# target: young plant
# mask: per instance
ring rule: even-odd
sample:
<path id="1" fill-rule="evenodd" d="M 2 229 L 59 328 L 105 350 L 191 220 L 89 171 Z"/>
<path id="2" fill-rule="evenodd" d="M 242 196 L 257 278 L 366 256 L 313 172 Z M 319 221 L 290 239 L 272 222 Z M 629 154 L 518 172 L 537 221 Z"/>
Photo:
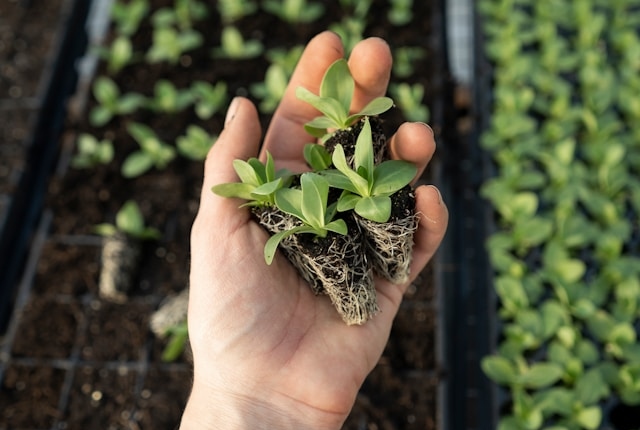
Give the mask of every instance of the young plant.
<path id="1" fill-rule="evenodd" d="M 336 146 L 332 158 L 333 164 L 338 171 L 327 170 L 324 175 L 332 186 L 344 190 L 338 201 L 337 209 L 341 212 L 353 209 L 357 214 L 364 218 L 381 223 L 387 222 L 391 215 L 391 195 L 408 185 L 415 176 L 417 169 L 413 164 L 398 160 L 388 160 L 378 165 L 374 164 L 373 146 L 370 122 L 366 119 L 357 140 L 353 168 L 349 166 L 343 149 L 341 145 Z"/>
<path id="2" fill-rule="evenodd" d="M 416 83 L 412 85 L 407 83 L 393 84 L 389 88 L 394 100 L 396 100 L 399 107 L 402 111 L 404 116 L 408 121 L 417 122 L 427 122 L 429 119 L 429 109 L 423 104 L 424 92 L 424 85 Z"/>
<path id="3" fill-rule="evenodd" d="M 155 27 L 168 27 L 172 26 L 177 28 L 182 31 L 191 30 L 196 22 L 205 19 L 208 13 L 207 7 L 202 3 L 196 0 L 175 0 L 173 8 L 169 7 L 161 8 L 156 11 L 152 17 L 152 22 Z"/>
<path id="4" fill-rule="evenodd" d="M 321 83 L 319 95 L 315 94 L 303 87 L 298 87 L 295 92 L 298 98 L 310 104 L 323 114 L 305 124 L 305 130 L 313 136 L 324 139 L 328 138 L 329 130 L 339 130 L 348 128 L 357 120 L 365 116 L 378 115 L 390 109 L 393 105 L 392 99 L 385 97 L 377 97 L 369 103 L 360 111 L 353 114 L 349 114 L 355 88 L 355 82 L 349 70 L 347 60 L 339 59 L 328 68 Z"/>
<path id="5" fill-rule="evenodd" d="M 98 55 L 107 62 L 107 70 L 109 74 L 114 75 L 120 72 L 125 67 L 133 62 L 135 57 L 130 37 L 122 34 L 114 38 L 109 47 L 101 47 L 97 49 Z"/>
<path id="6" fill-rule="evenodd" d="M 212 53 L 215 58 L 242 59 L 250 59 L 261 55 L 264 49 L 263 44 L 257 40 L 245 40 L 242 34 L 235 26 L 227 25 L 222 30 L 220 46 L 215 48 Z"/>
<path id="7" fill-rule="evenodd" d="M 132 0 L 126 3 L 122 0 L 117 0 L 113 5 L 111 11 L 111 18 L 117 35 L 129 37 L 136 33 L 142 21 L 147 15 L 150 9 L 149 0 Z"/>
<path id="8" fill-rule="evenodd" d="M 113 144 L 111 140 L 105 139 L 100 141 L 94 136 L 90 134 L 84 133 L 78 137 L 77 144 L 77 153 L 71 161 L 71 165 L 75 168 L 82 169 L 92 168 L 101 164 L 107 165 L 113 160 L 114 152 Z"/>
<path id="9" fill-rule="evenodd" d="M 211 136 L 202 128 L 196 125 L 191 125 L 187 128 L 186 135 L 178 137 L 177 142 L 177 148 L 179 153 L 185 157 L 194 160 L 204 160 L 209 150 L 217 139 L 217 136 Z"/>
<path id="10" fill-rule="evenodd" d="M 145 125 L 133 122 L 126 127 L 129 133 L 139 145 L 140 149 L 132 153 L 125 159 L 121 168 L 122 175 L 127 178 L 133 178 L 141 175 L 154 167 L 158 169 L 162 169 L 176 157 L 176 150 L 171 146 L 161 141 L 152 129 Z"/>
<path id="11" fill-rule="evenodd" d="M 230 24 L 246 16 L 253 14 L 258 8 L 253 0 L 219 0 L 217 3 L 217 9 L 222 19 L 223 24 Z"/>
<path id="12" fill-rule="evenodd" d="M 241 160 L 233 160 L 233 166 L 241 182 L 219 184 L 213 187 L 212 191 L 220 196 L 227 197 L 240 198 L 248 201 L 241 206 L 257 207 L 262 206 L 275 206 L 275 195 L 276 191 L 290 185 L 292 178 L 291 173 L 286 170 L 280 170 L 276 171 L 274 160 L 270 153 L 267 153 L 267 160 L 264 164 L 256 158 L 251 158 L 247 161 Z"/>
<path id="13" fill-rule="evenodd" d="M 114 116 L 130 114 L 135 111 L 144 104 L 145 99 L 143 95 L 134 93 L 121 94 L 120 90 L 115 82 L 111 79 L 102 75 L 96 79 L 93 86 L 93 94 L 98 103 L 91 111 L 89 115 L 90 124 L 96 127 L 100 127 L 106 125 Z"/>
<path id="14" fill-rule="evenodd" d="M 416 47 L 402 46 L 404 47 L 399 47 L 394 50 L 394 58 L 392 71 L 394 76 L 398 78 L 403 79 L 408 77 L 415 73 L 415 68 L 414 63 L 418 60 L 425 58 L 425 48 L 414 46 Z"/>
<path id="15" fill-rule="evenodd" d="M 277 233 L 271 236 L 265 245 L 264 256 L 267 264 L 271 264 L 279 243 L 288 236 L 295 234 L 312 234 L 323 239 L 330 231 L 343 235 L 347 235 L 347 225 L 343 219 L 334 219 L 336 212 L 335 204 L 327 206 L 328 201 L 329 187 L 328 181 L 318 174 L 308 172 L 301 175 L 300 180 L 300 189 L 282 188 L 275 192 L 275 204 L 282 211 L 302 221 L 302 225 Z"/>
<path id="16" fill-rule="evenodd" d="M 164 349 L 163 349 L 161 358 L 163 362 L 173 362 L 179 358 L 186 348 L 188 340 L 188 326 L 186 320 L 169 328 L 165 334 L 168 339 L 167 343 Z"/>
<path id="17" fill-rule="evenodd" d="M 100 224 L 95 227 L 95 232 L 100 235 L 106 237 L 113 236 L 121 233 L 133 238 L 140 240 L 151 240 L 160 238 L 161 234 L 156 228 L 145 226 L 144 218 L 140 209 L 135 201 L 129 199 L 116 214 L 115 224 L 104 223 Z"/>
<path id="18" fill-rule="evenodd" d="M 293 24 L 306 23 L 314 21 L 321 17 L 324 13 L 324 6 L 320 3 L 310 2 L 306 0 L 265 0 L 262 5 L 263 9 L 272 14 L 277 16 L 284 21 Z"/>
<path id="19" fill-rule="evenodd" d="M 388 13 L 387 16 L 388 19 L 393 25 L 400 26 L 408 24 L 413 18 L 413 0 L 390 0 L 391 4 L 391 8 Z"/>
<path id="20" fill-rule="evenodd" d="M 179 31 L 172 27 L 158 27 L 153 29 L 153 40 L 152 45 L 146 55 L 146 59 L 151 63 L 167 62 L 174 65 L 178 63 L 183 54 L 201 46 L 203 42 L 203 37 L 199 32 L 190 29 Z"/>
<path id="21" fill-rule="evenodd" d="M 151 109 L 157 112 L 175 113 L 183 110 L 193 103 L 193 95 L 190 89 L 178 90 L 170 80 L 160 79 L 155 84 L 153 97 L 147 101 L 147 106 Z"/>
<path id="22" fill-rule="evenodd" d="M 191 87 L 191 92 L 193 96 L 195 113 L 200 119 L 205 120 L 209 119 L 216 113 L 222 110 L 227 101 L 227 86 L 226 82 L 220 81 L 213 85 L 211 83 L 204 81 L 195 81 Z"/>
<path id="23" fill-rule="evenodd" d="M 158 239 L 161 235 L 157 229 L 145 225 L 144 219 L 139 207 L 133 200 L 128 200 L 116 214 L 115 224 L 104 223 L 96 226 L 95 231 L 100 235 L 104 236 L 101 258 L 101 268 L 99 282 L 99 293 L 102 298 L 119 303 L 127 301 L 127 293 L 131 289 L 141 254 L 141 241 Z"/>
<path id="24" fill-rule="evenodd" d="M 250 90 L 254 97 L 260 100 L 259 108 L 262 113 L 273 113 L 278 105 L 284 94 L 288 83 L 289 77 L 283 67 L 277 64 L 273 64 L 268 67 L 263 82 L 255 83 L 251 85 Z"/>

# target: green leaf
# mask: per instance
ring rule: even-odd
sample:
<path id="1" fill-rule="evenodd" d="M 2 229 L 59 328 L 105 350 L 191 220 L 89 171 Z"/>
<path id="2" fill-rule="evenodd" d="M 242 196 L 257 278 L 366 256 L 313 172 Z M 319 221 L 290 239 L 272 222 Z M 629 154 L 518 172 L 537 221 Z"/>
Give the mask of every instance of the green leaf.
<path id="1" fill-rule="evenodd" d="M 327 169 L 331 164 L 331 156 L 328 152 L 324 146 L 317 144 L 306 144 L 303 150 L 303 154 L 306 161 L 309 165 L 314 171 L 319 171 Z"/>
<path id="2" fill-rule="evenodd" d="M 358 194 L 364 197 L 369 195 L 369 189 L 367 180 L 359 175 L 349 167 L 344 150 L 341 144 L 338 144 L 334 149 L 332 159 L 334 166 L 350 180 L 357 194 Z"/>
<path id="3" fill-rule="evenodd" d="M 247 200 L 253 199 L 252 193 L 255 189 L 254 185 L 243 183 L 224 183 L 212 186 L 212 192 L 218 195 L 223 197 L 234 198 L 239 198 Z"/>
<path id="4" fill-rule="evenodd" d="M 602 420 L 602 411 L 600 407 L 596 406 L 592 406 L 581 410 L 576 414 L 575 419 L 582 427 L 588 430 L 594 430 L 598 428 Z"/>
<path id="5" fill-rule="evenodd" d="M 257 173 L 254 167 L 250 164 L 251 163 L 243 160 L 237 159 L 233 161 L 233 166 L 241 182 L 252 185 L 257 186 L 263 183 L 262 179 Z"/>
<path id="6" fill-rule="evenodd" d="M 324 215 L 325 215 L 329 184 L 322 176 L 312 173 L 303 173 L 300 179 L 302 191 L 302 212 L 304 216 L 304 220 L 310 225 L 317 228 L 322 227 L 325 223 Z"/>
<path id="7" fill-rule="evenodd" d="M 355 83 L 352 77 L 346 59 L 340 59 L 332 63 L 326 71 L 320 86 L 320 96 L 334 99 L 340 104 L 342 113 L 348 114 L 353 96 L 355 87 Z"/>
<path id="8" fill-rule="evenodd" d="M 391 199 L 387 196 L 376 196 L 372 197 L 366 197 L 359 199 L 354 208 L 356 213 L 364 218 L 377 222 L 383 223 L 389 220 L 391 212 Z"/>
<path id="9" fill-rule="evenodd" d="M 353 116 L 373 116 L 378 115 L 387 111 L 392 107 L 393 107 L 394 103 L 392 99 L 388 97 L 378 97 L 370 102 L 361 110 Z"/>
<path id="10" fill-rule="evenodd" d="M 371 195 L 388 194 L 395 193 L 410 183 L 414 178 L 417 172 L 417 167 L 413 164 L 405 161 L 397 160 L 388 160 L 378 165 L 374 171 L 373 185 Z"/>
<path id="11" fill-rule="evenodd" d="M 102 76 L 97 78 L 93 86 L 93 93 L 96 100 L 102 104 L 112 105 L 120 96 L 120 92 L 115 82 L 107 77 Z"/>
<path id="12" fill-rule="evenodd" d="M 528 388 L 537 389 L 543 388 L 551 385 L 558 381 L 563 376 L 563 368 L 554 363 L 535 363 L 524 373 L 519 375 L 517 381 L 517 382 Z"/>
<path id="13" fill-rule="evenodd" d="M 346 235 L 348 232 L 347 226 L 345 221 L 341 219 L 338 219 L 326 224 L 325 229 L 342 235 Z"/>
<path id="14" fill-rule="evenodd" d="M 498 355 L 493 355 L 482 358 L 481 365 L 482 369 L 488 377 L 499 384 L 506 385 L 510 385 L 516 381 L 517 373 L 515 366 L 510 361 L 503 357 Z"/>
<path id="15" fill-rule="evenodd" d="M 287 237 L 298 232 L 298 229 L 294 228 L 294 229 L 282 231 L 271 236 L 267 241 L 264 248 L 264 254 L 265 262 L 269 265 L 271 265 L 280 242 Z"/>
<path id="16" fill-rule="evenodd" d="M 251 193 L 252 196 L 268 196 L 274 194 L 277 189 L 281 188 L 282 182 L 282 178 L 277 179 L 266 183 L 257 187 L 255 187 Z"/>
<path id="17" fill-rule="evenodd" d="M 358 202 L 363 198 L 359 196 L 354 194 L 352 194 L 347 192 L 342 194 L 338 200 L 337 209 L 340 212 L 348 211 L 349 210 L 353 210 Z"/>
<path id="18" fill-rule="evenodd" d="M 297 189 L 283 188 L 276 191 L 275 196 L 275 203 L 278 208 L 284 212 L 294 216 L 304 221 L 304 215 L 302 209 L 303 200 L 302 199 L 302 191 Z"/>
<path id="19" fill-rule="evenodd" d="M 141 212 L 137 204 L 133 200 L 129 200 L 124 204 L 116 215 L 116 225 L 118 229 L 133 236 L 144 229 L 144 220 Z"/>
<path id="20" fill-rule="evenodd" d="M 360 173 L 360 167 L 365 169 L 367 182 L 369 183 L 369 187 L 373 184 L 374 165 L 374 161 L 372 137 L 371 127 L 368 118 L 366 118 L 356 141 L 354 159 L 354 166 L 356 171 Z"/>
<path id="21" fill-rule="evenodd" d="M 320 173 L 326 178 L 329 183 L 331 187 L 347 191 L 358 195 L 358 190 L 349 178 L 341 172 L 336 170 L 325 170 Z"/>
<path id="22" fill-rule="evenodd" d="M 124 161 L 121 167 L 121 172 L 124 177 L 129 178 L 133 178 L 139 176 L 147 171 L 153 167 L 153 159 L 146 152 L 142 151 L 137 151 L 130 154 Z"/>

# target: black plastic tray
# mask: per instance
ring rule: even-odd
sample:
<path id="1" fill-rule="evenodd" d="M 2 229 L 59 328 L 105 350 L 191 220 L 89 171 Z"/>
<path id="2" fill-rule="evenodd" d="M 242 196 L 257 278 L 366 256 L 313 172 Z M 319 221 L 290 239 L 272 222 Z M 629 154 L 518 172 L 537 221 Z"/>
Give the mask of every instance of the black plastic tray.
<path id="1" fill-rule="evenodd" d="M 75 68 L 77 59 L 85 50 L 87 43 L 85 23 L 91 1 L 83 0 L 68 0 L 63 3 L 64 10 L 61 12 L 58 24 L 62 37 L 56 41 L 53 50 L 54 57 L 49 64 L 51 68 L 44 73 L 38 94 L 40 108 L 32 130 L 25 145 L 28 149 L 24 168 L 12 194 L 1 196 L 3 203 L 0 215 L 0 334 L 4 331 L 12 310 L 12 300 L 26 256 L 29 242 L 40 215 L 49 175 L 54 167 L 58 150 L 58 135 L 62 128 L 65 117 L 65 102 L 74 89 L 77 76 Z"/>

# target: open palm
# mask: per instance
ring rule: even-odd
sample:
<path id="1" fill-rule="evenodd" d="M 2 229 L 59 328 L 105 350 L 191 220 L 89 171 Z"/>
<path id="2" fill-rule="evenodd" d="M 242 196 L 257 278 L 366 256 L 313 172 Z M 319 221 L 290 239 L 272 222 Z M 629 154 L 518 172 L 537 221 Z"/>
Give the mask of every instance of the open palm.
<path id="1" fill-rule="evenodd" d="M 251 219 L 248 209 L 238 208 L 240 201 L 217 196 L 210 191 L 213 185 L 237 180 L 232 165 L 234 158 L 246 159 L 270 151 L 277 165 L 298 172 L 306 170 L 301 148 L 311 140 L 301 126 L 319 113 L 295 98 L 295 87 L 302 86 L 316 93 L 327 66 L 344 55 L 341 42 L 335 34 L 328 32 L 316 36 L 306 48 L 260 148 L 261 132 L 256 110 L 249 100 L 236 98 L 230 107 L 224 130 L 207 157 L 200 208 L 192 229 L 192 256 L 190 281 L 189 330 L 194 359 L 194 389 L 183 419 L 182 428 L 339 428 L 352 407 L 359 388 L 380 357 L 407 284 L 395 285 L 383 280 L 376 280 L 380 313 L 362 326 L 346 326 L 327 297 L 317 297 L 282 255 L 277 255 L 271 267 L 265 264 L 262 250 L 269 235 Z M 352 110 L 360 108 L 370 100 L 386 92 L 391 66 L 389 47 L 382 40 L 373 38 L 362 41 L 354 49 L 348 61 L 357 86 Z M 446 230 L 447 211 L 435 187 L 422 186 L 416 190 L 417 210 L 422 214 L 416 237 L 411 272 L 413 279 L 433 255 Z M 423 124 L 403 124 L 391 141 L 391 152 L 394 157 L 413 162 L 423 171 L 435 148 L 432 131 Z"/>

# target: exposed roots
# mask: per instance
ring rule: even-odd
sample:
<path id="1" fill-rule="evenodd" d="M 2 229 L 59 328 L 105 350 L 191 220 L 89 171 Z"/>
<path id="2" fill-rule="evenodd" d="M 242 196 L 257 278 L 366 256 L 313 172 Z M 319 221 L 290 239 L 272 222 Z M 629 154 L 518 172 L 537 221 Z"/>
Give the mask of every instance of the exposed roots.
<path id="1" fill-rule="evenodd" d="M 401 284 L 407 281 L 409 277 L 409 267 L 412 259 L 413 237 L 418 226 L 419 214 L 412 215 L 385 223 L 380 223 L 368 220 L 357 215 L 353 215 L 363 230 L 366 237 L 366 249 L 371 260 L 374 272 L 395 284 Z"/>
<path id="2" fill-rule="evenodd" d="M 138 241 L 129 237 L 122 233 L 117 234 L 106 237 L 103 242 L 101 259 L 102 265 L 99 281 L 99 291 L 100 297 L 113 302 L 122 303 L 127 301 L 127 294 L 132 287 L 138 266 L 141 253 L 141 246 Z"/>
<path id="3" fill-rule="evenodd" d="M 305 281 L 309 284 L 315 294 L 327 294 L 343 320 L 348 324 L 363 324 L 379 311 L 371 267 L 368 263 L 362 239 L 362 233 L 357 231 L 358 227 L 354 225 L 347 236 L 331 233 L 325 238 L 317 238 L 309 234 L 298 234 L 287 237 L 280 244 L 280 248 Z M 260 224 L 273 234 L 299 225 L 299 221 L 293 217 L 274 208 L 253 210 Z"/>

